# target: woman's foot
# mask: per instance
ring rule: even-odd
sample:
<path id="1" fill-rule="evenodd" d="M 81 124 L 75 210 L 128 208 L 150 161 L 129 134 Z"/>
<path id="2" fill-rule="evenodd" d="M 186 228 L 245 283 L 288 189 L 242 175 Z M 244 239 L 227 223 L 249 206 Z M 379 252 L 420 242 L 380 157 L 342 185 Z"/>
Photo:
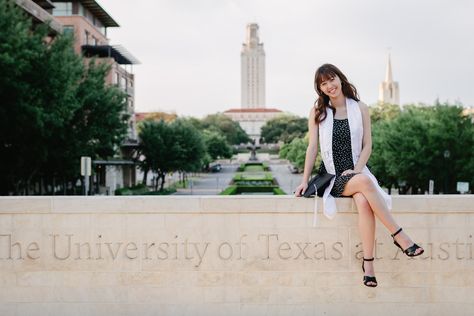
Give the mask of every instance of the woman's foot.
<path id="1" fill-rule="evenodd" d="M 410 237 L 400 228 L 396 232 L 391 235 L 394 240 L 394 242 L 406 255 L 410 257 L 414 257 L 420 255 L 424 252 L 424 249 L 420 247 L 412 241 Z"/>
<path id="2" fill-rule="evenodd" d="M 364 273 L 363 284 L 369 287 L 376 287 L 377 283 L 376 279 L 374 275 L 374 271 L 373 264 L 374 258 L 369 259 L 363 258 L 362 265 L 362 269 Z"/>

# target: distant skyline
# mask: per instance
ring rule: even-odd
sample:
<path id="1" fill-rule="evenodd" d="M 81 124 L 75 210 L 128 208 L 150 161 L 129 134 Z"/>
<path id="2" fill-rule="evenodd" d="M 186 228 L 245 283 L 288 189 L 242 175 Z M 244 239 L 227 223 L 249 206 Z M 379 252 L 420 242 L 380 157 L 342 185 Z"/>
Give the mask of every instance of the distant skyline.
<path id="1" fill-rule="evenodd" d="M 97 0 L 100 4 L 122 27 L 107 29 L 111 44 L 121 44 L 142 62 L 134 67 L 136 103 L 136 112 L 160 111 L 175 112 L 179 115 L 201 117 L 205 115 L 240 107 L 240 50 L 245 38 L 246 23 L 259 23 L 261 41 L 265 44 L 266 58 L 266 105 L 306 117 L 315 99 L 313 79 L 316 68 L 327 61 L 339 67 L 357 88 L 362 100 L 369 104 L 377 103 L 379 83 L 384 80 L 389 47 L 392 61 L 393 79 L 399 82 L 401 104 L 422 102 L 432 104 L 435 100 L 455 102 L 459 101 L 466 106 L 474 106 L 474 91 L 471 78 L 474 73 L 474 44 L 471 38 L 474 28 L 474 2 L 466 0 L 452 1 L 401 1 L 391 2 L 372 0 L 350 1 L 315 1 L 213 0 L 191 1 L 180 0 L 136 1 Z"/>

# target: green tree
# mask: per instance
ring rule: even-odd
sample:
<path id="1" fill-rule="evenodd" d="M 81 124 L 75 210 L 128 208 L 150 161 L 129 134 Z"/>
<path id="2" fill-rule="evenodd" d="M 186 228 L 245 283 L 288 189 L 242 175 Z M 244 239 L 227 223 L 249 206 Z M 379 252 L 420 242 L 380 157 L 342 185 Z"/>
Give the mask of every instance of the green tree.
<path id="1" fill-rule="evenodd" d="M 204 130 L 203 135 L 206 148 L 207 152 L 212 160 L 220 158 L 228 158 L 232 157 L 232 149 L 229 145 L 226 138 L 222 135 L 214 131 Z"/>
<path id="2" fill-rule="evenodd" d="M 390 194 L 392 187 L 399 188 L 398 177 L 388 170 L 388 164 L 389 160 L 388 157 L 389 155 L 385 148 L 386 148 L 385 140 L 387 136 L 386 133 L 387 128 L 390 128 L 389 123 L 385 121 L 380 121 L 372 124 L 372 142 L 373 142 L 371 155 L 367 164 L 367 166 L 370 170 L 376 177 L 380 184 L 388 189 Z"/>
<path id="3" fill-rule="evenodd" d="M 77 92 L 76 96 L 81 105 L 78 111 L 76 111 L 72 122 L 74 127 L 79 134 L 79 138 L 91 153 L 95 153 L 96 156 L 102 158 L 113 157 L 117 152 L 117 148 L 122 142 L 127 132 L 127 122 L 129 115 L 126 110 L 127 104 L 125 94 L 115 86 L 110 86 L 105 83 L 105 78 L 111 67 L 95 60 L 91 60 L 85 71 Z"/>
<path id="4" fill-rule="evenodd" d="M 96 63 L 93 59 L 86 68 L 84 67 L 75 92 L 76 107 L 68 112 L 71 116 L 65 124 L 57 128 L 56 137 L 52 137 L 52 143 L 49 148 L 61 148 L 61 150 L 50 150 L 46 167 L 50 174 L 63 178 L 72 179 L 79 177 L 78 163 L 81 156 L 89 156 L 93 159 L 108 159 L 118 154 L 118 150 L 125 137 L 127 130 L 126 95 L 114 86 L 110 86 L 105 83 L 105 78 L 110 69 L 106 64 Z"/>
<path id="5" fill-rule="evenodd" d="M 3 162 L 0 166 L 0 171 L 2 175 L 1 188 L 1 193 L 18 192 L 39 172 L 41 164 L 47 155 L 43 139 L 46 132 L 44 124 L 44 109 L 37 104 L 41 102 L 36 98 L 40 93 L 39 89 L 35 87 L 35 68 L 43 55 L 43 38 L 46 34 L 46 27 L 38 28 L 35 32 L 31 32 L 32 26 L 31 21 L 27 19 L 14 1 L 0 0 L 0 73 L 0 98 L 1 102 L 0 109 L 0 153 Z"/>
<path id="6" fill-rule="evenodd" d="M 229 144 L 233 145 L 237 145 L 243 143 L 249 143 L 250 139 L 246 132 L 242 129 L 238 123 L 231 120 L 230 118 L 223 114 L 213 114 L 209 115 L 202 119 L 201 124 L 201 128 L 217 132 L 225 136 Z M 197 125 L 196 128 L 200 128 Z"/>
<path id="7" fill-rule="evenodd" d="M 191 124 L 185 120 L 178 119 L 171 123 L 171 126 L 179 148 L 178 153 L 178 157 L 174 162 L 174 169 L 184 172 L 192 172 L 201 171 L 203 164 L 203 160 L 206 153 L 206 148 L 202 134 Z"/>
<path id="8" fill-rule="evenodd" d="M 402 192 L 422 193 L 428 190 L 429 179 L 435 180 L 435 192 L 441 192 L 454 193 L 456 181 L 467 181 L 472 183 L 473 175 L 472 162 L 474 143 L 474 131 L 473 124 L 469 117 L 463 115 L 461 106 L 446 104 L 439 104 L 435 106 L 405 106 L 404 110 L 394 119 L 375 124 L 373 152 L 370 163 L 376 176 L 384 182 L 388 187 L 402 185 Z"/>
<path id="9" fill-rule="evenodd" d="M 146 183 L 147 174 L 150 171 L 156 172 L 161 183 L 160 190 L 163 190 L 165 181 L 166 174 L 173 171 L 180 171 L 184 176 L 186 172 L 200 171 L 206 157 L 206 149 L 202 135 L 193 125 L 186 120 L 181 119 L 177 119 L 169 124 L 161 120 L 160 122 L 151 121 L 146 121 L 142 123 L 139 136 L 140 140 L 140 149 L 139 154 L 144 156 L 140 163 L 140 167 L 144 173 L 144 177 L 143 182 Z M 158 180 L 155 184 L 155 190 L 157 190 Z"/>
<path id="10" fill-rule="evenodd" d="M 383 159 L 388 176 L 392 179 L 397 179 L 397 183 L 406 188 L 402 193 L 409 191 L 416 192 L 420 187 L 425 188 L 428 183 L 428 179 L 434 170 L 430 170 L 430 165 L 432 165 L 431 154 L 431 150 L 426 146 L 429 142 L 430 121 L 426 111 L 421 111 L 415 108 L 405 110 L 394 120 L 386 122 L 382 127 L 380 131 L 380 139 L 375 142 L 375 151 L 382 151 L 380 155 Z M 375 174 L 380 178 L 377 172 L 377 166 L 375 163 L 374 168 Z"/>
<path id="11" fill-rule="evenodd" d="M 185 117 L 187 118 L 182 118 L 180 119 L 185 120 L 197 129 L 197 130 L 201 131 L 205 130 L 204 125 L 202 121 L 202 119 L 200 119 L 193 117 Z"/>
<path id="12" fill-rule="evenodd" d="M 286 155 L 286 158 L 295 165 L 298 169 L 302 169 L 304 168 L 304 164 L 306 151 L 308 145 L 307 141 L 304 140 L 306 139 L 298 138 L 294 138 L 290 144 L 289 149 Z"/>
<path id="13" fill-rule="evenodd" d="M 284 144 L 280 149 L 279 156 L 281 158 L 289 160 L 292 164 L 300 170 L 304 170 L 306 152 L 308 145 L 309 140 L 308 139 L 308 134 L 303 138 L 295 138 L 288 144 Z M 312 172 L 314 173 L 318 170 L 322 160 L 320 154 L 318 153 Z"/>
<path id="14" fill-rule="evenodd" d="M 474 170 L 473 166 L 474 160 L 474 125 L 470 117 L 463 114 L 463 107 L 460 105 L 455 105 L 447 103 L 438 103 L 432 108 L 433 114 L 433 120 L 430 132 L 430 140 L 429 147 L 433 148 L 432 155 L 434 169 L 436 170 L 434 179 L 437 189 L 446 193 L 456 193 L 456 181 L 471 182 L 471 189 L 474 184 Z"/>
<path id="15" fill-rule="evenodd" d="M 275 118 L 266 122 L 266 124 L 262 127 L 261 132 L 262 137 L 266 143 L 276 143 L 280 141 L 286 143 L 290 143 L 293 139 L 298 138 L 304 137 L 308 130 L 308 124 L 307 119 L 289 115 L 283 115 Z"/>
<path id="16" fill-rule="evenodd" d="M 398 187 L 398 178 L 390 173 L 388 171 L 386 162 L 387 158 L 384 156 L 385 152 L 379 149 L 384 147 L 385 136 L 384 131 L 388 128 L 387 123 L 400 115 L 401 111 L 400 106 L 392 104 L 383 103 L 379 103 L 369 107 L 372 126 L 372 131 L 373 149 L 368 166 L 371 172 L 375 174 L 378 180 L 383 186 L 387 187 L 390 193 L 392 187 Z"/>
<path id="17" fill-rule="evenodd" d="M 401 113 L 401 109 L 399 105 L 384 103 L 378 103 L 375 105 L 373 105 L 369 107 L 370 115 L 372 124 L 375 124 L 380 121 L 386 121 L 391 120 L 395 118 Z"/>
<path id="18" fill-rule="evenodd" d="M 167 123 L 162 120 L 158 121 L 146 121 L 142 123 L 139 135 L 140 142 L 139 149 L 139 155 L 143 155 L 144 159 L 140 160 L 140 167 L 144 173 L 143 184 L 147 184 L 147 176 L 149 171 L 152 171 L 158 174 L 158 178 L 161 179 L 161 190 L 163 189 L 166 173 L 174 170 L 175 166 L 175 161 L 177 160 L 181 150 L 181 147 L 176 138 L 172 127 Z M 158 181 L 155 181 L 155 190 L 157 189 Z"/>
<path id="19" fill-rule="evenodd" d="M 0 185 L 0 194 L 28 194 L 33 181 L 38 181 L 43 188 L 43 182 L 49 182 L 54 186 L 55 180 L 60 179 L 63 183 L 77 180 L 79 157 L 83 155 L 105 158 L 114 154 L 120 143 L 126 130 L 125 100 L 124 95 L 115 88 L 105 85 L 105 77 L 108 71 L 107 66 L 92 64 L 85 68 L 82 58 L 73 52 L 73 39 L 66 35 L 57 35 L 52 42 L 46 41 L 48 28 L 45 24 L 35 28 L 14 1 L 0 0 L 0 72 L 9 75 L 0 76 L 0 151 L 4 163 L 0 167 L 3 180 Z"/>

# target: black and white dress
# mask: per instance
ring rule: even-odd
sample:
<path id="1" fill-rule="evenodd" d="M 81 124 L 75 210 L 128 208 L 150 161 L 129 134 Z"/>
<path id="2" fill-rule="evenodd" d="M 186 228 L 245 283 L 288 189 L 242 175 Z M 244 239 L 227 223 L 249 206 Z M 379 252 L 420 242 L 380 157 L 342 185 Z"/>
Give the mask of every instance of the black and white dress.
<path id="1" fill-rule="evenodd" d="M 351 137 L 348 119 L 333 119 L 333 130 L 332 144 L 333 154 L 333 158 L 336 174 L 333 187 L 330 193 L 333 197 L 340 197 L 347 183 L 356 173 L 345 175 L 341 175 L 341 173 L 349 169 L 354 170 L 354 165 L 352 156 Z M 323 161 L 320 166 L 319 171 L 325 173 L 326 171 Z"/>

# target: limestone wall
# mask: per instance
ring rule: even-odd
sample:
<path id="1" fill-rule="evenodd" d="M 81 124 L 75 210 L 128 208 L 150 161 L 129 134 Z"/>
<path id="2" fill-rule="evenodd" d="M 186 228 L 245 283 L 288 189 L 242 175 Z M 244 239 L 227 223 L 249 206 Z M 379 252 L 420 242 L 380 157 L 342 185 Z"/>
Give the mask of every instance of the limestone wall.
<path id="1" fill-rule="evenodd" d="M 269 197 L 265 196 L 93 197 L 0 197 L 0 315 L 308 315 L 474 315 L 474 196 L 394 196 L 394 215 L 407 232 L 426 249 L 425 255 L 409 260 L 394 246 L 386 229 L 378 222 L 376 248 L 376 275 L 380 286 L 373 289 L 362 286 L 361 250 L 357 224 L 357 214 L 352 199 L 338 199 L 339 215 L 332 221 L 320 216 L 317 228 L 312 227 L 313 200 L 286 196 Z"/>

